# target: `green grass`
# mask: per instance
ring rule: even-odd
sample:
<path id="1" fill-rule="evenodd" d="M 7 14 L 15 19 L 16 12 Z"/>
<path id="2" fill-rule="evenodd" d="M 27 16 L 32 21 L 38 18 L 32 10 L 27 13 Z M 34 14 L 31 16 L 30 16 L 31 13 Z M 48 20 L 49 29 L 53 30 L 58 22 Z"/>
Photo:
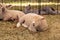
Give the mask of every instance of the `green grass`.
<path id="1" fill-rule="evenodd" d="M 6 21 L 8 22 L 0 21 L 0 40 L 60 40 L 60 15 L 44 15 L 42 16 L 46 17 L 49 27 L 49 29 L 47 31 L 35 33 L 30 32 L 29 30 L 23 27 L 17 28 L 15 28 L 16 23 L 14 22 L 10 22 Z"/>

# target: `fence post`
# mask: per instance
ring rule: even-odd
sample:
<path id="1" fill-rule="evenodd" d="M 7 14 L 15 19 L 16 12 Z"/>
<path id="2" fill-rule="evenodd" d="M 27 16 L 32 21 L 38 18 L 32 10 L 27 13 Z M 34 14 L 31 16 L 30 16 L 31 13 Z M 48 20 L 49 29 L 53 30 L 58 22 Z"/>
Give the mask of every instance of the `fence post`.
<path id="1" fill-rule="evenodd" d="M 2 2 L 3 5 L 3 0 L 1 0 Z"/>

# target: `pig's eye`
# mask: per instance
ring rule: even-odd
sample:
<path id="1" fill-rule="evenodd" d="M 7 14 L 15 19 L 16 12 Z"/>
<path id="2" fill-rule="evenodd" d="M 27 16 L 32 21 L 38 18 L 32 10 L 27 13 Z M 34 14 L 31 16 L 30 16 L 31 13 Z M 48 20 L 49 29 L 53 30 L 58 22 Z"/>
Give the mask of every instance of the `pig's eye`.
<path id="1" fill-rule="evenodd" d="M 35 26 L 34 22 L 33 25 L 34 26 Z"/>

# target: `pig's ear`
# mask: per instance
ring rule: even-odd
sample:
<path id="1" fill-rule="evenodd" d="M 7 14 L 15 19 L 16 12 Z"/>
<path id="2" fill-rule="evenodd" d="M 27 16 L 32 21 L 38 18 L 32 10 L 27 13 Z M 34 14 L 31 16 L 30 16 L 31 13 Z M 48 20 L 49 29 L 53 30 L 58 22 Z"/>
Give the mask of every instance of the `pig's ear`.
<path id="1" fill-rule="evenodd" d="M 8 8 L 8 9 L 12 7 L 12 5 L 7 5 L 6 8 Z"/>

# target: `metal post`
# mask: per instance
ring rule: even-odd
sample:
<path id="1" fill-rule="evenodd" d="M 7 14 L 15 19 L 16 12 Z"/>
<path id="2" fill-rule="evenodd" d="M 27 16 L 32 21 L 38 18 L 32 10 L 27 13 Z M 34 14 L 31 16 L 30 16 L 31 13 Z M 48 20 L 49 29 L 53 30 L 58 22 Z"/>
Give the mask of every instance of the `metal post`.
<path id="1" fill-rule="evenodd" d="M 57 4 L 57 13 L 58 15 L 58 9 L 59 5 Z M 59 0 L 57 0 L 57 3 L 60 3 L 59 2 Z"/>
<path id="2" fill-rule="evenodd" d="M 40 3 L 41 5 L 41 0 L 38 0 L 38 5 L 39 3 L 38 8 L 38 13 L 40 14 L 41 7 Z"/>

